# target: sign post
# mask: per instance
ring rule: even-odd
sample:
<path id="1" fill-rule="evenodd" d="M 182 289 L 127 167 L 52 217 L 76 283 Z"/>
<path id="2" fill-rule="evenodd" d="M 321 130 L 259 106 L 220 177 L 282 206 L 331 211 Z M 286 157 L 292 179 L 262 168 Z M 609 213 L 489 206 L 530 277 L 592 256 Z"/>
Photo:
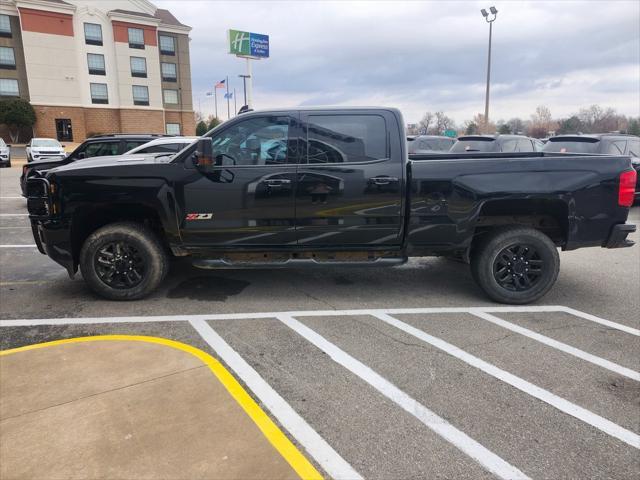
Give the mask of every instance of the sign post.
<path id="1" fill-rule="evenodd" d="M 252 86 L 253 82 L 251 61 L 269 57 L 269 36 L 267 35 L 230 29 L 228 32 L 229 44 L 229 53 L 235 55 L 240 58 L 245 58 L 247 62 L 247 69 L 246 78 L 248 82 L 246 90 L 246 104 L 250 109 L 252 106 Z"/>

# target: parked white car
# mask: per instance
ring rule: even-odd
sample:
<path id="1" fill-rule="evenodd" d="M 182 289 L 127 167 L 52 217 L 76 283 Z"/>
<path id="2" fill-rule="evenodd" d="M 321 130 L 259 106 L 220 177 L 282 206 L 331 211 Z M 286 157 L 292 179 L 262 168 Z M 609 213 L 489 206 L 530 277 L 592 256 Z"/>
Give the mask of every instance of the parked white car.
<path id="1" fill-rule="evenodd" d="M 187 146 L 196 141 L 200 137 L 180 136 L 174 137 L 163 137 L 155 139 L 125 152 L 125 155 L 134 154 L 159 153 L 167 153 L 172 154 L 180 151 Z"/>
<path id="2" fill-rule="evenodd" d="M 0 138 L 0 167 L 11 167 L 11 146 L 6 144 L 2 138 Z"/>
<path id="3" fill-rule="evenodd" d="M 66 154 L 64 150 L 64 145 L 60 144 L 57 140 L 49 138 L 33 138 L 26 146 L 26 153 L 27 161 L 29 162 L 54 158 L 65 158 Z"/>

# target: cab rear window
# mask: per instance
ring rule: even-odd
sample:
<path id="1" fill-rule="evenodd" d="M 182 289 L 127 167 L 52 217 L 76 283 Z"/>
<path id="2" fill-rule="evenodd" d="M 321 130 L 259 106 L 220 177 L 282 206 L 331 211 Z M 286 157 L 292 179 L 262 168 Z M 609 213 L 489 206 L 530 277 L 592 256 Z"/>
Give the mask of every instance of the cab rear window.
<path id="1" fill-rule="evenodd" d="M 583 139 L 567 140 L 557 139 L 559 140 L 550 139 L 545 145 L 543 149 L 544 152 L 562 153 L 583 153 L 592 154 L 599 153 L 600 149 L 600 141 L 596 139 L 588 139 Z"/>
<path id="2" fill-rule="evenodd" d="M 469 152 L 491 152 L 495 151 L 496 145 L 495 139 L 486 138 L 488 139 L 459 140 L 454 144 L 451 148 L 450 152 L 460 153 Z"/>

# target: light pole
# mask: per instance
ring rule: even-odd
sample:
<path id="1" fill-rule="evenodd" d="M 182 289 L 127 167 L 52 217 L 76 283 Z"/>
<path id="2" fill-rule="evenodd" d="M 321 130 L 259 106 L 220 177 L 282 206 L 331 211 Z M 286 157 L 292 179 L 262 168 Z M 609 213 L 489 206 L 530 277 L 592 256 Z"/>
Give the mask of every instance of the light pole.
<path id="1" fill-rule="evenodd" d="M 246 83 L 247 79 L 250 79 L 250 75 L 241 75 L 243 74 L 239 75 L 238 76 L 243 79 L 243 89 L 244 101 L 243 105 L 247 105 L 247 92 Z"/>
<path id="2" fill-rule="evenodd" d="M 490 85 L 491 59 L 492 30 L 492 24 L 496 19 L 498 11 L 493 5 L 490 9 L 490 15 L 485 9 L 481 9 L 481 12 L 486 22 L 489 23 L 489 44 L 488 51 L 487 74 L 486 90 L 484 119 L 485 127 L 485 133 L 487 133 L 489 121 L 489 107 Z"/>

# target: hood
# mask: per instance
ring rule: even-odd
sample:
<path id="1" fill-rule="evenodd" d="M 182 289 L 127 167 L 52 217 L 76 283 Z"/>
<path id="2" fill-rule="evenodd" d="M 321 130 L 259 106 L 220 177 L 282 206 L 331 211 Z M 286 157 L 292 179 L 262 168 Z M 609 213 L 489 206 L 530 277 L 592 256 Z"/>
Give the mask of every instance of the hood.
<path id="1" fill-rule="evenodd" d="M 2 152 L 4 154 L 8 153 L 10 151 L 10 147 L 4 146 L 0 146 L 0 152 Z"/>
<path id="2" fill-rule="evenodd" d="M 81 160 L 54 168 L 48 171 L 60 172 L 91 168 L 112 167 L 129 165 L 152 164 L 160 164 L 169 163 L 174 154 L 160 153 L 155 153 L 151 154 L 147 153 L 145 154 L 137 154 L 110 156 L 95 157 Z"/>

